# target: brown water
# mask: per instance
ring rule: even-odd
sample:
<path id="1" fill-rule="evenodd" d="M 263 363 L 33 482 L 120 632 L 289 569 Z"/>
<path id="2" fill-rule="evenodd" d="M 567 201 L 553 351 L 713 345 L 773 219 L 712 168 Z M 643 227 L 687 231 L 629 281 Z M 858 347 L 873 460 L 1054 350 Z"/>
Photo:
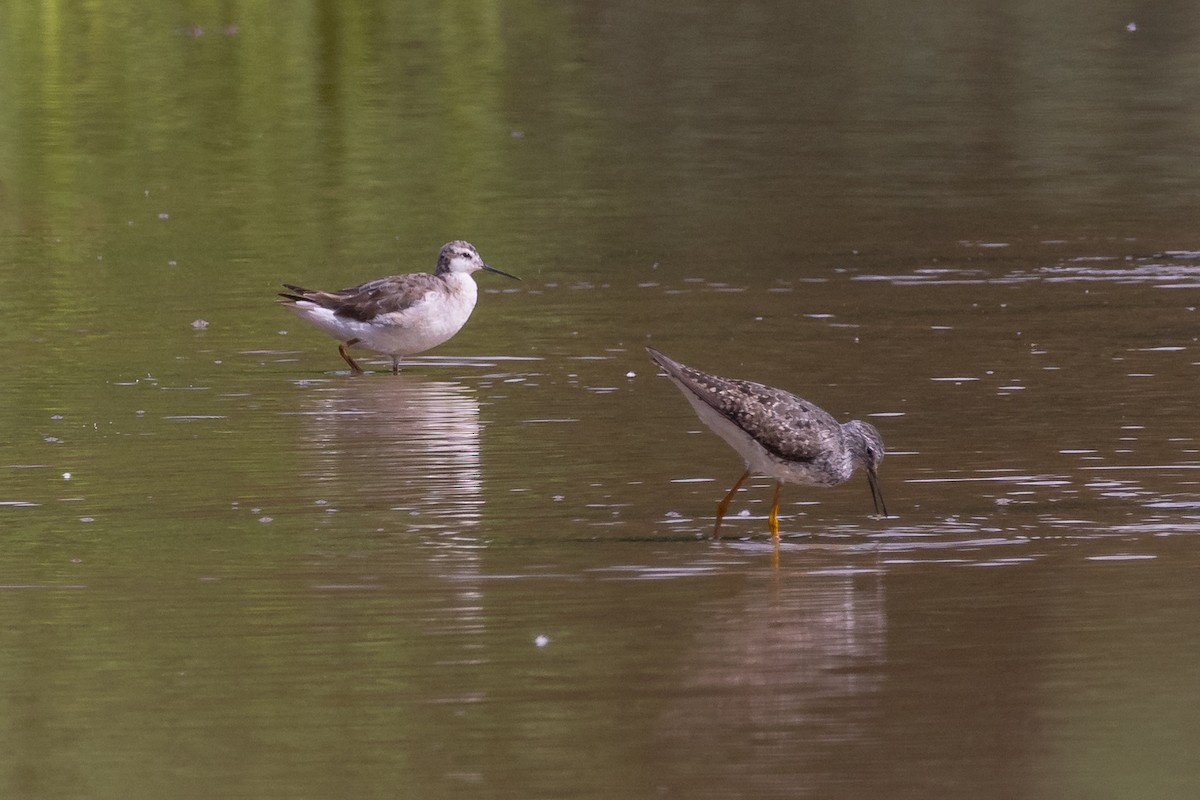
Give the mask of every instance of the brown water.
<path id="1" fill-rule="evenodd" d="M 302 11 L 245 4 L 0 4 L 0 69 L 0 149 L 0 795 L 7 797 L 790 797 L 1179 798 L 1200 794 L 1200 418 L 1199 19 L 1190 5 L 984 5 L 588 4 L 315 5 Z M 891 519 L 873 519 L 864 476 L 829 491 L 785 487 L 779 549 L 766 536 L 770 481 L 755 478 L 733 503 L 722 541 L 710 540 L 715 505 L 742 467 L 645 357 L 646 343 L 699 368 L 796 390 L 838 416 L 877 424 L 890 450 L 881 472 Z M 329 287 L 431 266 L 440 243 L 463 237 L 522 284 L 483 274 L 477 314 L 457 338 L 391 377 L 385 357 L 351 378 L 332 341 L 272 305 L 281 281 Z"/>

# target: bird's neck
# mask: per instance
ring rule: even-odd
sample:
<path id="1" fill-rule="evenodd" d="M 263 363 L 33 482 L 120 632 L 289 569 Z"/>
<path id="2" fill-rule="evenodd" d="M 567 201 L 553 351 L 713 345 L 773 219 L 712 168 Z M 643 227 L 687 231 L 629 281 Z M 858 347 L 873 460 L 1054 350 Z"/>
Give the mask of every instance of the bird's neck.
<path id="1" fill-rule="evenodd" d="M 467 273 L 447 271 L 445 273 L 438 276 L 446 283 L 453 293 L 468 296 L 473 299 L 477 294 L 477 285 L 471 276 Z"/>

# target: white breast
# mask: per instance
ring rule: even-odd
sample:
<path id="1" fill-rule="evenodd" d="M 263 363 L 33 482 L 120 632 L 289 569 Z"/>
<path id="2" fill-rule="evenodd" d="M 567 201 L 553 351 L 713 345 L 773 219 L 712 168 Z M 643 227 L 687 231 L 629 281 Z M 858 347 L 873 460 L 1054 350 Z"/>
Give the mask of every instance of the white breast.
<path id="1" fill-rule="evenodd" d="M 364 331 L 357 336 L 367 348 L 391 355 L 403 356 L 416 354 L 440 345 L 458 333 L 469 318 L 477 301 L 477 286 L 470 276 L 458 273 L 443 275 L 444 289 L 440 291 L 430 291 L 418 302 L 401 311 L 383 315 L 364 325 Z"/>

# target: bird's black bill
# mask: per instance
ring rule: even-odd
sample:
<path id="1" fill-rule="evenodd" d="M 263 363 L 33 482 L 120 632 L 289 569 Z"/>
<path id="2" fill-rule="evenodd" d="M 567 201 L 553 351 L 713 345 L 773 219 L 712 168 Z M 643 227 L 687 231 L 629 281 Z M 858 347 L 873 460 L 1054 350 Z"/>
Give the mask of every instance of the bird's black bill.
<path id="1" fill-rule="evenodd" d="M 495 273 L 520 281 L 521 279 L 516 276 L 498 269 L 489 265 L 484 264 L 483 268 L 484 270 Z"/>
<path id="2" fill-rule="evenodd" d="M 881 491 L 878 485 L 878 477 L 873 469 L 866 470 L 871 491 L 874 509 L 877 515 L 882 508 L 882 515 L 885 519 L 889 516 L 883 498 Z"/>

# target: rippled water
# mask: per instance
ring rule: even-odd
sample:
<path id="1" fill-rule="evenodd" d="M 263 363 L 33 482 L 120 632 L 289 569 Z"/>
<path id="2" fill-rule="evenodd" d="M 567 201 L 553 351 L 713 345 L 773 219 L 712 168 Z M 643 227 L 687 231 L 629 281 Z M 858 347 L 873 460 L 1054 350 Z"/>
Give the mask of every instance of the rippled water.
<path id="1" fill-rule="evenodd" d="M 690 9 L 608 5 L 328 8 L 268 18 L 252 6 L 29 8 L 0 2 L 0 66 L 25 77 L 0 93 L 0 572 L 0 794 L 15 797 L 1088 797 L 1189 797 L 1197 793 L 1200 522 L 1200 277 L 1194 219 L 1197 64 L 1191 10 L 1048 7 L 910 9 L 866 3 L 822 11 L 773 3 Z M 865 476 L 831 489 L 783 488 L 779 546 L 767 536 L 771 481 L 750 479 L 713 541 L 715 507 L 742 467 L 648 360 L 646 344 L 703 370 L 777 385 L 880 428 L 889 450 L 880 475 L 891 518 L 873 518 Z M 480 306 L 462 334 L 392 376 L 387 358 L 364 357 L 369 374 L 350 377 L 331 340 L 273 305 L 282 281 L 332 287 L 431 265 L 441 242 L 465 237 L 521 284 L 480 276 Z"/>

